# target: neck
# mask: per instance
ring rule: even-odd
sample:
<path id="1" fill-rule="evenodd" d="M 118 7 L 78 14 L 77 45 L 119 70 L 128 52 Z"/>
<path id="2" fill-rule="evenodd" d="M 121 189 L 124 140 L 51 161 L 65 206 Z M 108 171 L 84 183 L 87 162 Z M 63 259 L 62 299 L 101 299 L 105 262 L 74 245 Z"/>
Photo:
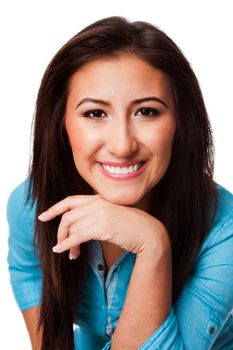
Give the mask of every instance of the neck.
<path id="1" fill-rule="evenodd" d="M 146 212 L 149 212 L 150 208 L 151 198 L 151 192 L 149 191 L 139 202 L 132 206 L 135 208 L 137 208 Z"/>

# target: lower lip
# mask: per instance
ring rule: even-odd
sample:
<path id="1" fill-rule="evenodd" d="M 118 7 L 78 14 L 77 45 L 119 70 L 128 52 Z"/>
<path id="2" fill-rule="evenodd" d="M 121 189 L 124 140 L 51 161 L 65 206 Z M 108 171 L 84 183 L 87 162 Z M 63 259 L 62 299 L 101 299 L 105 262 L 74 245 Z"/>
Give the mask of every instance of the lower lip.
<path id="1" fill-rule="evenodd" d="M 97 163 L 98 167 L 99 165 L 100 171 L 107 177 L 116 180 L 128 180 L 136 177 L 141 174 L 144 170 L 147 164 L 147 162 L 145 162 L 138 170 L 132 173 L 126 174 L 112 174 L 108 172 L 104 169 L 100 163 Z"/>

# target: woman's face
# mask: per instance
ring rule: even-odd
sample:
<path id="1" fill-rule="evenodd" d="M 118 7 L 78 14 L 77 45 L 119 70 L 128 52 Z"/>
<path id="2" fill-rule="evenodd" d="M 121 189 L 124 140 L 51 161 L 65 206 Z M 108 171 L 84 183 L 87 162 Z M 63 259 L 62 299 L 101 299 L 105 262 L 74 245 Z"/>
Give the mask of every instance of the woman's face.
<path id="1" fill-rule="evenodd" d="M 172 145 L 176 127 L 174 105 L 168 77 L 161 71 L 154 68 L 136 55 L 130 54 L 122 54 L 119 58 L 109 57 L 99 59 L 86 64 L 73 75 L 70 83 L 65 116 L 65 124 L 77 171 L 92 188 L 105 199 L 115 204 L 128 205 L 144 209 L 148 207 L 150 199 L 150 191 L 164 175 L 168 167 L 171 157 Z"/>

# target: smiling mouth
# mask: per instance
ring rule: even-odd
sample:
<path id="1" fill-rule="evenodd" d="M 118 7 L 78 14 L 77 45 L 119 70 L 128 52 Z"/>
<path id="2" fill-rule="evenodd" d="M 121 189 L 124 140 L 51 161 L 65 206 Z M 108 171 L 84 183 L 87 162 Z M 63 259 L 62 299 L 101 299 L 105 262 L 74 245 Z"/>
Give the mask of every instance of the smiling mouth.
<path id="1" fill-rule="evenodd" d="M 118 166 L 107 165 L 105 164 L 99 163 L 106 172 L 113 175 L 125 175 L 134 173 L 138 171 L 146 162 L 147 161 L 141 161 L 143 162 L 136 163 L 129 166 L 120 167 Z"/>

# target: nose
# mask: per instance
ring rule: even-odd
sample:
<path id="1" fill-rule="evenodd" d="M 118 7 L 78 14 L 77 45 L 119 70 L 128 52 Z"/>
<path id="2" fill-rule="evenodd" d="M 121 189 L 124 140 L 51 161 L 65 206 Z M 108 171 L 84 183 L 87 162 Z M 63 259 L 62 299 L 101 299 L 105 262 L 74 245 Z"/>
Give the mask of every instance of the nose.
<path id="1" fill-rule="evenodd" d="M 127 120 L 120 122 L 119 121 L 111 126 L 111 130 L 109 130 L 109 132 L 107 136 L 107 147 L 109 152 L 113 154 L 119 158 L 122 158 L 130 156 L 135 153 L 138 149 L 138 140 L 136 134 L 131 125 L 127 124 Z"/>

